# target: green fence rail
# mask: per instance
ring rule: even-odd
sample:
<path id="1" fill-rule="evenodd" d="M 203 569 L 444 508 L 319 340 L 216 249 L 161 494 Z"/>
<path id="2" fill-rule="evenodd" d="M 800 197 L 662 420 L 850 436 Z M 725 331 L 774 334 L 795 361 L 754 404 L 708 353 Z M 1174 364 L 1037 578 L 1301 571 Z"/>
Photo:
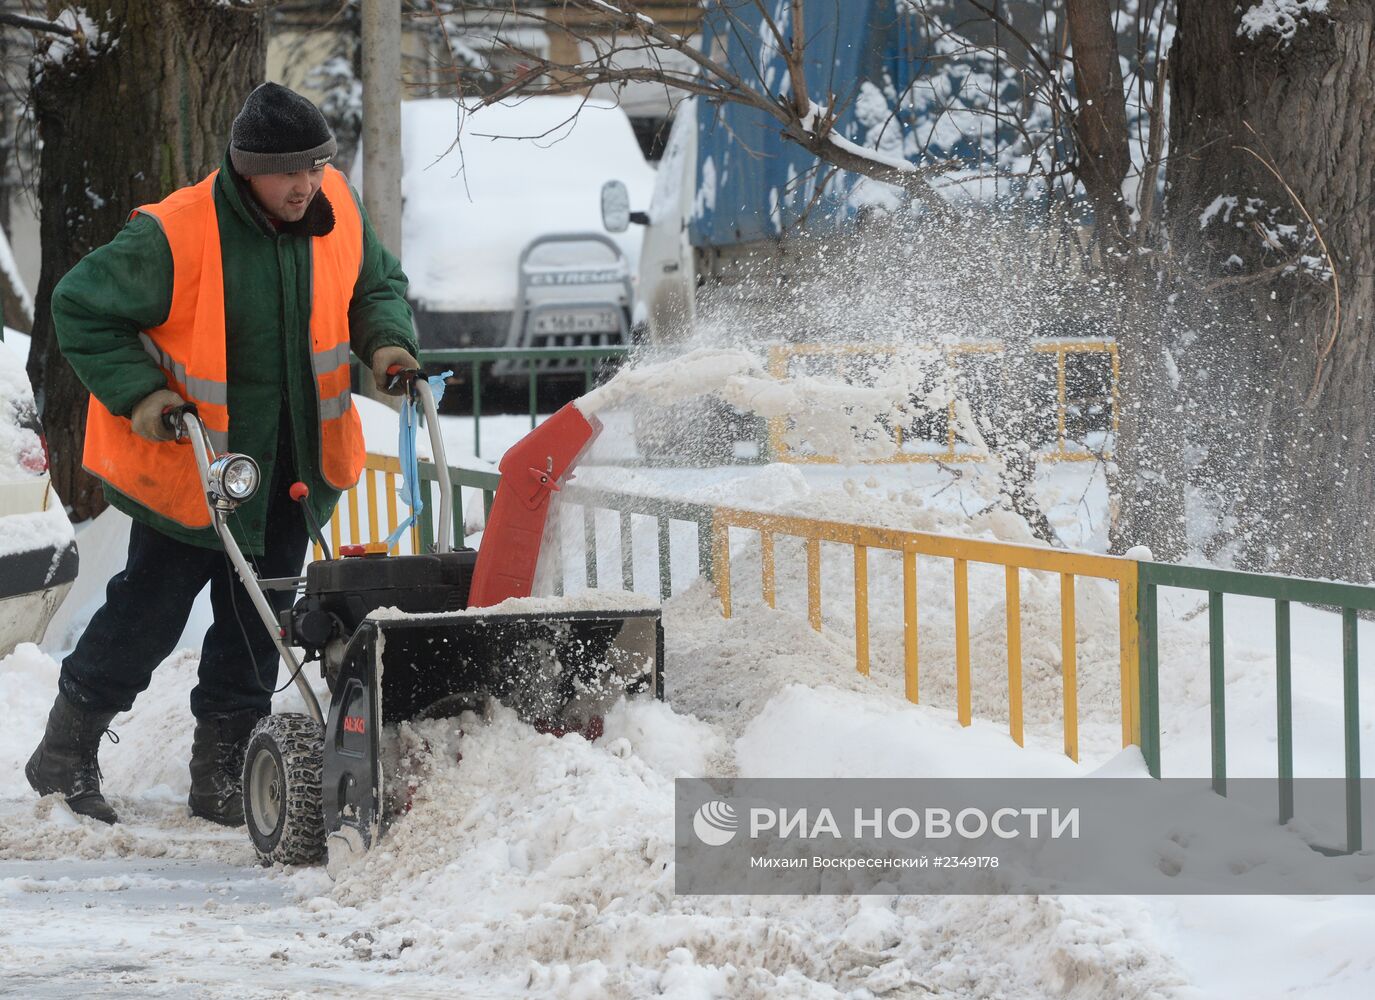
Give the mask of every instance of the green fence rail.
<path id="1" fill-rule="evenodd" d="M 1281 825 L 1294 817 L 1291 646 L 1290 611 L 1292 603 L 1340 609 L 1342 639 L 1344 770 L 1346 786 L 1346 851 L 1355 852 L 1362 850 L 1358 678 L 1357 613 L 1375 611 L 1375 587 L 1219 569 L 1141 562 L 1139 566 L 1138 617 L 1140 628 L 1141 750 L 1152 776 L 1161 777 L 1161 739 L 1159 683 L 1158 587 L 1200 591 L 1208 594 L 1211 752 L 1212 786 L 1220 796 L 1227 792 L 1224 614 L 1224 598 L 1229 595 L 1267 599 L 1275 602 L 1278 787 L 1278 814 Z"/>
<path id="2" fill-rule="evenodd" d="M 568 378 L 567 371 L 543 371 L 537 361 L 573 361 L 581 364 L 585 392 L 594 387 L 598 365 L 614 358 L 618 360 L 628 355 L 630 348 L 623 346 L 602 346 L 597 347 L 460 349 L 448 350 L 421 350 L 418 360 L 424 365 L 453 366 L 458 370 L 467 369 L 472 391 L 472 410 L 474 437 L 473 455 L 480 455 L 482 406 L 482 365 L 493 362 L 525 363 L 528 386 L 528 413 L 531 429 L 537 425 L 538 379 L 542 377 Z"/>
<path id="3" fill-rule="evenodd" d="M 569 485 L 562 490 L 561 503 L 583 506 L 583 516 L 586 586 L 597 587 L 597 545 L 595 512 L 600 509 L 619 513 L 619 522 L 622 589 L 634 590 L 633 561 L 632 516 L 636 514 L 655 518 L 657 527 L 659 586 L 660 597 L 665 600 L 672 596 L 672 577 L 670 535 L 670 524 L 674 521 L 693 523 L 697 531 L 697 569 L 700 576 L 712 580 L 714 571 L 711 527 L 714 514 L 713 508 L 706 505 Z"/>
<path id="4" fill-rule="evenodd" d="M 484 518 L 490 511 L 500 479 L 500 473 L 449 466 L 447 471 L 453 494 L 452 527 L 452 539 L 455 546 L 461 545 L 466 533 L 462 488 L 467 487 L 480 490 L 483 502 Z M 435 463 L 421 460 L 418 464 L 421 482 L 425 492 L 424 505 L 418 520 L 421 545 L 421 551 L 432 551 L 435 543 L 434 513 L 438 508 L 438 491 L 430 485 L 437 483 L 437 468 Z"/>
<path id="5" fill-rule="evenodd" d="M 619 492 L 567 485 L 560 492 L 560 503 L 583 508 L 584 583 L 590 589 L 598 586 L 596 510 L 606 510 L 618 513 L 622 589 L 633 590 L 635 586 L 632 516 L 639 515 L 655 518 L 657 524 L 659 593 L 664 601 L 672 596 L 672 560 L 670 542 L 670 524 L 675 521 L 694 524 L 697 531 L 697 573 L 710 580 L 713 576 L 711 533 L 713 510 L 710 506 Z M 500 479 L 500 473 L 452 467 L 447 471 L 453 490 L 452 532 L 455 545 L 460 545 L 466 533 L 462 488 L 477 489 L 482 495 L 484 515 L 489 514 Z M 431 551 L 435 543 L 434 511 L 438 509 L 437 473 L 435 464 L 421 461 L 420 476 L 426 491 L 425 505 L 418 520 L 421 551 Z M 556 594 L 564 592 L 563 559 L 554 582 Z"/>

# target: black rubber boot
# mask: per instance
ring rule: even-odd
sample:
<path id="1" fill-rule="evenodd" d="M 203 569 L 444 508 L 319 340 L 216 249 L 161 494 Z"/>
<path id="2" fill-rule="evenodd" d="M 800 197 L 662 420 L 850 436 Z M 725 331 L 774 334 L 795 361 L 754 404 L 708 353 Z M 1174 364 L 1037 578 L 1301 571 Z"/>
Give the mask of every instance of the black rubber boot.
<path id="1" fill-rule="evenodd" d="M 118 821 L 117 814 L 103 797 L 100 786 L 101 777 L 97 757 L 100 742 L 116 712 L 84 711 L 59 694 L 50 712 L 44 737 L 25 766 L 25 775 L 30 785 L 41 795 L 62 793 L 73 812 L 112 824 Z"/>
<path id="2" fill-rule="evenodd" d="M 242 826 L 244 822 L 242 795 L 242 774 L 246 744 L 256 724 L 263 716 L 257 712 L 248 710 L 236 713 L 210 716 L 198 719 L 194 734 L 190 764 L 191 786 L 188 803 L 193 815 L 227 826 Z"/>

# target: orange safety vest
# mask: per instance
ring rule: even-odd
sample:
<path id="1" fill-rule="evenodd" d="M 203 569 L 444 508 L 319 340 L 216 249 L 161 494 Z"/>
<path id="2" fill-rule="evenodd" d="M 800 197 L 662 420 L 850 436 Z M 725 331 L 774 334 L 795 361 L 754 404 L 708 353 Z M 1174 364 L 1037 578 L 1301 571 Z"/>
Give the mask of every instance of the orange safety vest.
<path id="1" fill-rule="evenodd" d="M 213 193 L 217 171 L 195 185 L 179 189 L 160 202 L 135 209 L 157 219 L 168 242 L 173 262 L 173 294 L 167 321 L 140 334 L 140 340 L 167 377 L 169 388 L 197 406 L 216 453 L 228 450 L 229 414 L 223 273 L 218 224 Z M 311 238 L 311 276 L 310 333 L 321 446 L 320 470 L 327 484 L 341 491 L 356 485 L 366 455 L 360 419 L 350 393 L 348 311 L 363 255 L 363 222 L 345 178 L 334 167 L 326 167 L 321 190 L 333 208 L 336 225 L 328 235 Z M 149 509 L 187 528 L 207 528 L 211 522 L 192 449 L 174 442 L 151 442 L 134 433 L 130 419 L 114 415 L 92 395 L 89 404 L 83 463 L 89 472 Z M 236 419 L 252 419 L 252 414 L 237 414 Z"/>

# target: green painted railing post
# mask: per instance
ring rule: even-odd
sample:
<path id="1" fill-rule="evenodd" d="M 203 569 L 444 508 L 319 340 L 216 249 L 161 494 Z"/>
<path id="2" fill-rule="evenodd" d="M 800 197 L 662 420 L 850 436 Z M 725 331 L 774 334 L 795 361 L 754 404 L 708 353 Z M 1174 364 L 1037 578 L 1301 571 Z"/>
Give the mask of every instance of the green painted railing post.
<path id="1" fill-rule="evenodd" d="M 627 591 L 634 591 L 633 562 L 633 538 L 631 516 L 629 511 L 620 511 L 620 546 L 622 577 L 622 588 Z"/>
<path id="2" fill-rule="evenodd" d="M 530 425 L 532 430 L 536 427 L 537 413 L 537 368 L 534 363 L 530 362 L 528 381 L 528 398 Z"/>
<path id="3" fill-rule="evenodd" d="M 1347 608 L 1342 613 L 1343 659 L 1343 689 L 1345 736 L 1347 851 L 1354 853 L 1362 850 L 1360 767 L 1360 744 L 1358 670 L 1357 619 L 1355 610 Z"/>
<path id="4" fill-rule="evenodd" d="M 598 588 L 597 544 L 596 537 L 595 508 L 589 505 L 584 507 L 585 580 L 587 588 L 594 589 Z"/>
<path id="5" fill-rule="evenodd" d="M 1290 601 L 1278 599 L 1275 603 L 1276 626 L 1277 708 L 1277 728 L 1279 795 L 1279 823 L 1286 824 L 1294 817 L 1292 721 L 1292 702 Z"/>
<path id="6" fill-rule="evenodd" d="M 463 511 L 462 486 L 458 471 L 451 468 L 448 472 L 450 479 L 453 500 L 452 519 L 452 544 L 455 549 L 463 547 L 466 535 Z"/>
<path id="7" fill-rule="evenodd" d="M 554 557 L 557 561 L 552 577 L 554 596 L 559 597 L 565 596 L 565 572 L 566 568 L 564 539 L 565 535 L 561 521 L 555 521 L 552 540 L 554 549 Z"/>
<path id="8" fill-rule="evenodd" d="M 1218 591 L 1210 591 L 1208 599 L 1209 633 L 1211 746 L 1212 756 L 1212 785 L 1214 792 L 1226 796 L 1226 743 L 1223 594 Z"/>
<path id="9" fill-rule="evenodd" d="M 479 458 L 481 454 L 480 435 L 480 425 L 482 410 L 481 371 L 481 363 L 475 359 L 471 364 L 472 393 L 473 405 L 474 456 Z"/>
<path id="10" fill-rule="evenodd" d="M 659 580 L 661 600 L 668 600 L 672 595 L 672 584 L 669 521 L 667 517 L 660 514 L 657 518 Z"/>
<path id="11" fill-rule="evenodd" d="M 1146 579 L 1148 564 L 1142 563 L 1140 567 L 1141 577 L 1138 588 L 1139 664 L 1139 699 L 1141 718 L 1141 751 L 1150 775 L 1158 780 L 1161 776 L 1161 744 L 1159 709 L 1159 659 L 1157 587 Z"/>
<path id="12" fill-rule="evenodd" d="M 698 552 L 698 565 L 699 575 L 708 580 L 714 581 L 713 546 L 711 523 L 709 519 L 697 520 Z"/>
<path id="13" fill-rule="evenodd" d="M 431 502 L 430 480 L 426 473 L 433 473 L 435 467 L 431 466 L 421 474 L 421 495 L 423 499 L 423 505 L 419 517 L 419 526 L 422 551 L 429 552 L 433 550 L 435 543 L 434 516 L 434 506 Z"/>

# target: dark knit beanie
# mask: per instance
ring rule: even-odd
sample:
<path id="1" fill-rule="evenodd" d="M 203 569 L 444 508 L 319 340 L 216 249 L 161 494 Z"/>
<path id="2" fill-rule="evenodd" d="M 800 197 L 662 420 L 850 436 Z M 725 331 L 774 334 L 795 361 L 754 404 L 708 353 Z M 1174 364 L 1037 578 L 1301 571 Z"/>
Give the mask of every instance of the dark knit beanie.
<path id="1" fill-rule="evenodd" d="M 252 91 L 233 123 L 230 150 L 231 163 L 241 176 L 297 172 L 322 166 L 332 159 L 337 149 L 336 141 L 323 115 L 311 101 L 278 84 L 267 81 Z"/>

